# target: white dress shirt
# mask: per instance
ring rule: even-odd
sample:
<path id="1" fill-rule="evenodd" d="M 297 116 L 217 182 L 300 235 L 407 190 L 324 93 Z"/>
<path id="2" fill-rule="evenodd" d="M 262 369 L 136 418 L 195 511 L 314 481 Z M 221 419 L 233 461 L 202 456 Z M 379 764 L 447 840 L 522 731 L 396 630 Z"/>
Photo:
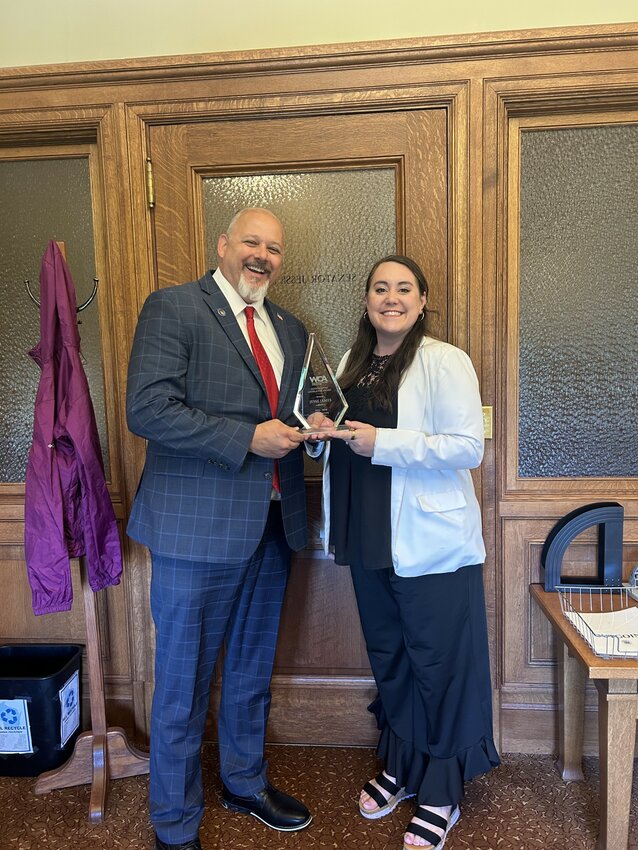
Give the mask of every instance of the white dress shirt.
<path id="1" fill-rule="evenodd" d="M 252 351 L 248 334 L 245 310 L 245 306 L 253 306 L 255 310 L 254 315 L 256 332 L 268 356 L 276 378 L 278 387 L 280 386 L 284 363 L 284 356 L 277 336 L 267 311 L 264 306 L 263 298 L 248 305 L 218 268 L 213 272 L 213 278 L 226 298 L 236 318 L 244 336 Z"/>

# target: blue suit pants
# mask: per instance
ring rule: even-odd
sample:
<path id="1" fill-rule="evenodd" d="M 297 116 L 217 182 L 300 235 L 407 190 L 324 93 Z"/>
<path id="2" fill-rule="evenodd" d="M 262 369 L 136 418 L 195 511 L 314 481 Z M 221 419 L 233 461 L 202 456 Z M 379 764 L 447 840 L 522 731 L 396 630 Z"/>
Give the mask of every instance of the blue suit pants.
<path id="1" fill-rule="evenodd" d="M 282 603 L 289 574 L 291 554 L 282 527 L 280 505 L 273 501 L 262 540 L 252 557 L 245 562 L 230 564 L 203 563 L 152 554 L 151 608 L 156 630 L 155 688 L 151 719 L 150 786 L 150 814 L 157 836 L 166 843 L 184 843 L 196 837 L 205 810 L 200 756 L 209 704 L 212 678 L 222 642 L 225 647 L 218 725 L 221 779 L 233 793 L 244 796 L 260 791 L 266 784 L 267 765 L 264 759 L 264 742 L 271 697 L 270 688 Z"/>

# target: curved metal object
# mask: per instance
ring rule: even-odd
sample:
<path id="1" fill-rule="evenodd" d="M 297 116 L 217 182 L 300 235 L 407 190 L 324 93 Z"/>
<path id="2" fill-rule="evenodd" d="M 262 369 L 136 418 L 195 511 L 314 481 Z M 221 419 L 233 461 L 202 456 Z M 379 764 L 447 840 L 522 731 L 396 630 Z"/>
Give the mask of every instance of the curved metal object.
<path id="1" fill-rule="evenodd" d="M 78 313 L 82 311 L 89 306 L 96 296 L 99 282 L 99 278 L 93 278 L 93 289 L 91 294 L 85 303 L 78 307 L 77 306 L 76 312 Z"/>
<path id="2" fill-rule="evenodd" d="M 24 282 L 27 292 L 32 301 L 33 301 L 39 308 L 40 304 L 39 300 L 35 297 L 30 288 L 30 281 L 27 279 L 25 279 Z"/>
<path id="3" fill-rule="evenodd" d="M 91 294 L 87 300 L 81 305 L 76 308 L 76 312 L 78 313 L 82 311 L 92 303 L 97 293 L 99 282 L 99 278 L 93 278 L 93 289 Z M 40 302 L 30 289 L 30 280 L 26 279 L 24 281 L 27 292 L 32 301 L 40 308 Z"/>

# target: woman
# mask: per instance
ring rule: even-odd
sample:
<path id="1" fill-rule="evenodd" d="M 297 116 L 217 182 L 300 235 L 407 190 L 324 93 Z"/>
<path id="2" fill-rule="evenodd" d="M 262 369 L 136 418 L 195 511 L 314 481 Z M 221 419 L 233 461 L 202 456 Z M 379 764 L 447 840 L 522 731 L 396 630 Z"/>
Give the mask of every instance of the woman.
<path id="1" fill-rule="evenodd" d="M 492 736 L 491 692 L 482 570 L 485 555 L 479 510 L 469 470 L 481 464 L 483 449 L 482 411 L 477 379 L 470 360 L 463 351 L 426 335 L 427 282 L 419 266 L 407 257 L 392 255 L 374 264 L 366 284 L 366 306 L 353 347 L 342 360 L 338 370 L 339 382 L 349 403 L 347 430 L 323 434 L 331 439 L 324 474 L 325 541 L 338 564 L 349 564 L 368 652 L 379 695 L 370 707 L 381 731 L 377 751 L 385 770 L 364 786 L 359 803 L 361 816 L 374 820 L 389 813 L 405 798 L 416 797 L 417 809 L 404 835 L 404 848 L 443 848 L 448 831 L 458 820 L 464 782 L 500 764 Z"/>

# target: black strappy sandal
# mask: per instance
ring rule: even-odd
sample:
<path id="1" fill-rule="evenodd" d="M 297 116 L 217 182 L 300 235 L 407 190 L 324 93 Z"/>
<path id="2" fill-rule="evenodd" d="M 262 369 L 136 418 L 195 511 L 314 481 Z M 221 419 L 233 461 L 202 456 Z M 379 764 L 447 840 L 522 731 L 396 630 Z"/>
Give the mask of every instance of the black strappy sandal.
<path id="1" fill-rule="evenodd" d="M 360 814 L 367 819 L 378 819 L 392 812 L 402 800 L 414 796 L 414 794 L 407 793 L 405 788 L 400 787 L 389 779 L 384 773 L 379 773 L 374 780 L 380 788 L 384 789 L 391 797 L 386 798 L 377 787 L 370 782 L 366 782 L 362 790 L 372 798 L 377 805 L 376 809 L 368 810 L 364 809 L 360 804 L 359 808 Z"/>
<path id="2" fill-rule="evenodd" d="M 419 805 L 413 817 L 431 824 L 444 831 L 442 835 L 436 833 L 411 820 L 405 831 L 422 838 L 429 842 L 432 850 L 442 850 L 449 832 L 459 819 L 460 815 L 460 809 L 457 804 L 451 811 L 447 819 L 430 811 L 423 805 Z M 422 846 L 412 844 L 408 844 L 404 842 L 404 850 L 428 850 Z"/>

